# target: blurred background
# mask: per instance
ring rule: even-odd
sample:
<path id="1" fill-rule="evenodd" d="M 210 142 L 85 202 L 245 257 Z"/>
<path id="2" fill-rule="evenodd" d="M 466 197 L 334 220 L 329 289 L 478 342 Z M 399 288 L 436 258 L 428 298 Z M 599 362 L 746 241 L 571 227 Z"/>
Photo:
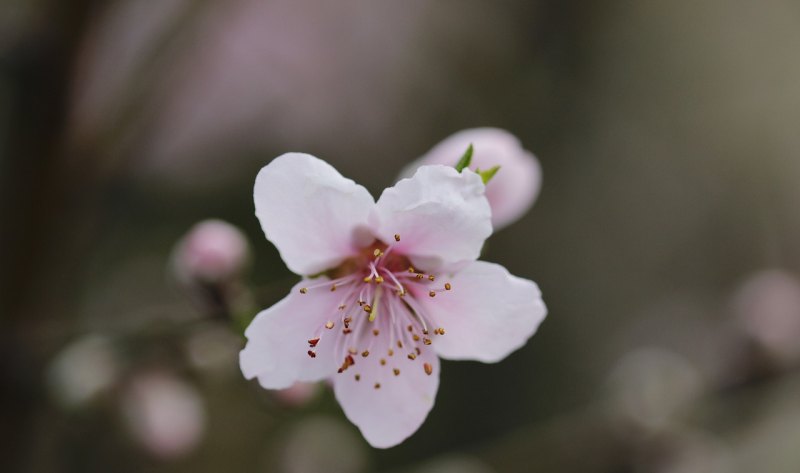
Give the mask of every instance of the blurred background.
<path id="1" fill-rule="evenodd" d="M 800 472 L 800 158 L 800 4 L 794 0 L 730 1 L 409 1 L 402 2 L 263 0 L 116 0 L 5 0 L 0 6 L 0 321 L 0 471 L 7 472 L 573 472 Z M 483 256 L 539 283 L 551 314 L 528 345 L 497 365 L 445 362 L 437 402 L 427 421 L 411 439 L 391 450 L 372 450 L 347 421 L 326 386 L 303 385 L 272 393 L 242 379 L 237 362 L 242 327 L 258 310 L 279 300 L 296 280 L 265 239 L 253 214 L 252 187 L 257 170 L 284 151 L 304 151 L 321 157 L 377 195 L 394 181 L 402 168 L 453 132 L 480 125 L 509 129 L 540 159 L 544 178 L 539 200 L 523 218 L 491 236 Z M 211 234 L 212 257 L 192 256 L 198 228 Z"/>

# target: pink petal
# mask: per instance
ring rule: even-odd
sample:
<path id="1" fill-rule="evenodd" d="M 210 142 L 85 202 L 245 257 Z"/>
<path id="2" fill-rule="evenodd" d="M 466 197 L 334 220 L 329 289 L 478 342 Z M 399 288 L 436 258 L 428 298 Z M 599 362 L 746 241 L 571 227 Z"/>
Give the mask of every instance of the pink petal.
<path id="1" fill-rule="evenodd" d="M 511 224 L 527 212 L 534 203 L 540 190 L 542 176 L 540 164 L 533 154 L 523 148 L 519 140 L 509 132 L 498 128 L 477 128 L 463 130 L 448 137 L 402 171 L 401 175 L 410 176 L 419 166 L 438 164 L 453 166 L 469 145 L 473 145 L 474 151 L 471 167 L 486 170 L 497 165 L 502 167 L 487 186 L 486 195 L 492 209 L 492 224 L 496 230 Z"/>
<path id="2" fill-rule="evenodd" d="M 490 220 L 491 212 L 484 194 L 485 187 L 478 175 L 468 170 L 458 173 L 453 167 L 441 166 L 422 166 L 411 179 L 403 179 L 394 186 L 385 190 L 377 202 L 376 211 L 378 234 L 383 241 L 391 243 L 395 235 L 402 237 L 395 247 L 400 253 L 408 255 L 416 266 L 429 270 L 442 266 L 474 261 L 479 256 L 484 240 L 489 237 L 492 231 Z"/>
<path id="3" fill-rule="evenodd" d="M 493 263 L 478 261 L 467 266 L 450 279 L 451 289 L 434 298 L 420 298 L 419 302 L 428 316 L 445 330 L 445 334 L 434 338 L 433 346 L 441 357 L 448 359 L 471 359 L 489 363 L 497 362 L 524 345 L 535 332 L 547 313 L 540 291 L 534 282 L 511 275 L 504 267 Z"/>
<path id="4" fill-rule="evenodd" d="M 261 170 L 257 177 L 254 190 L 256 213 L 266 237 L 277 247 L 285 263 L 295 274 L 310 275 L 335 267 L 359 248 L 369 243 L 372 237 L 365 230 L 369 215 L 374 206 L 374 200 L 365 188 L 342 176 L 330 165 L 310 155 L 299 153 L 287 153 L 275 159 Z"/>
<path id="5" fill-rule="evenodd" d="M 290 387 L 295 381 L 315 381 L 323 379 L 336 372 L 337 366 L 333 354 L 336 337 L 335 330 L 328 330 L 323 327 L 327 320 L 336 320 L 341 294 L 337 292 L 331 292 L 327 288 L 311 289 L 305 294 L 300 294 L 300 288 L 313 284 L 307 280 L 299 283 L 294 287 L 289 295 L 271 307 L 259 313 L 244 332 L 248 340 L 246 346 L 240 353 L 240 368 L 247 379 L 258 378 L 260 384 L 266 389 L 281 389 Z M 322 335 L 316 347 L 311 348 L 308 341 Z M 317 357 L 311 358 L 308 353 L 312 349 Z M 317 284 L 325 279 L 315 279 L 313 283 Z"/>
<path id="6" fill-rule="evenodd" d="M 387 448 L 397 445 L 414 433 L 422 424 L 433 406 L 439 383 L 439 360 L 433 350 L 424 350 L 412 361 L 407 356 L 408 346 L 404 352 L 396 348 L 393 357 L 385 356 L 386 364 L 382 366 L 378 361 L 384 352 L 374 351 L 368 359 L 356 358 L 356 364 L 343 373 L 336 374 L 332 377 L 336 397 L 348 419 L 358 427 L 365 438 L 374 448 Z M 399 374 L 395 375 L 393 369 L 399 369 Z"/>

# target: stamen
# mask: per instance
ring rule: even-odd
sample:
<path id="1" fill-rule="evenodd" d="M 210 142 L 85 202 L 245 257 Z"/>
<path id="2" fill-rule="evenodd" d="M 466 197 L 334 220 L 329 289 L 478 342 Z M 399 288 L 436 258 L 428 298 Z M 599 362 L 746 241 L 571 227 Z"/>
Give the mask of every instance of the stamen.
<path id="1" fill-rule="evenodd" d="M 394 237 L 395 241 L 398 242 L 400 241 L 400 236 L 399 234 L 395 234 Z"/>
<path id="2" fill-rule="evenodd" d="M 300 291 L 301 294 L 306 294 L 308 291 L 309 290 L 305 287 L 301 287 L 299 291 Z"/>
<path id="3" fill-rule="evenodd" d="M 369 355 L 369 351 L 367 350 L 365 350 L 361 353 L 362 357 L 366 357 L 365 358 Z"/>
<path id="4" fill-rule="evenodd" d="M 331 321 L 327 321 L 325 325 L 325 328 L 330 330 L 331 329 L 333 328 L 335 324 Z"/>
<path id="5" fill-rule="evenodd" d="M 428 338 L 424 338 L 423 341 L 424 344 L 426 345 L 430 345 L 432 344 L 432 340 Z"/>
<path id="6" fill-rule="evenodd" d="M 317 338 L 309 339 L 308 342 L 309 346 L 313 348 L 316 347 L 320 339 L 320 337 L 315 337 Z"/>
<path id="7" fill-rule="evenodd" d="M 451 291 L 452 287 L 450 282 L 446 282 L 444 286 L 445 290 L 449 291 L 450 289 Z"/>
<path id="8" fill-rule="evenodd" d="M 418 342 L 420 339 L 419 335 L 415 334 L 413 334 L 412 337 L 415 342 Z"/>
<path id="9" fill-rule="evenodd" d="M 386 360 L 383 358 L 382 357 L 379 361 L 381 366 L 385 366 L 386 364 Z"/>
<path id="10" fill-rule="evenodd" d="M 417 356 L 415 353 L 409 353 L 407 357 L 408 357 L 409 360 L 415 360 Z"/>
<path id="11" fill-rule="evenodd" d="M 431 297 L 435 297 L 436 293 L 435 291 L 430 291 L 428 295 Z"/>
<path id="12" fill-rule="evenodd" d="M 435 282 L 435 276 L 433 275 L 429 275 L 428 277 L 429 281 L 433 282 L 434 280 Z"/>
<path id="13" fill-rule="evenodd" d="M 395 376 L 399 376 L 400 372 L 400 370 L 396 368 L 395 369 L 394 367 L 393 372 Z"/>
<path id="14" fill-rule="evenodd" d="M 425 372 L 427 375 L 431 375 L 432 373 L 432 366 L 428 363 L 424 363 L 423 367 Z"/>
<path id="15" fill-rule="evenodd" d="M 442 328 L 440 327 L 434 330 L 435 335 L 436 334 L 439 335 L 443 335 L 445 334 L 445 330 Z"/>

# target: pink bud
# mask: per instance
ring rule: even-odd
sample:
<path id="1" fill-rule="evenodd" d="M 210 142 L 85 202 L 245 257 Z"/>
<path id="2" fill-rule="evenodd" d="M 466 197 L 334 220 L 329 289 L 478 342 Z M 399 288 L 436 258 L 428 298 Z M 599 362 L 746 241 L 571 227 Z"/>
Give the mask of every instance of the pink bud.
<path id="1" fill-rule="evenodd" d="M 195 225 L 177 245 L 173 252 L 173 268 L 178 278 L 182 281 L 187 283 L 197 281 L 209 283 L 217 283 L 231 280 L 240 273 L 249 260 L 249 246 L 246 238 L 240 230 L 232 225 L 220 220 L 205 220 Z"/>
<path id="2" fill-rule="evenodd" d="M 320 390 L 320 383 L 296 382 L 291 387 L 273 392 L 276 399 L 283 404 L 292 407 L 301 407 L 309 403 L 316 397 Z"/>
<path id="3" fill-rule="evenodd" d="M 536 200 L 541 186 L 541 169 L 538 161 L 533 154 L 523 148 L 517 138 L 505 130 L 494 128 L 476 128 L 461 131 L 447 138 L 435 146 L 431 150 L 404 169 L 401 176 L 406 177 L 412 175 L 418 166 L 436 164 L 452 166 L 460 159 L 471 143 L 474 150 L 470 169 L 486 170 L 499 165 L 501 169 L 487 185 L 486 192 L 492 211 L 492 223 L 495 231 L 516 221 L 526 213 Z"/>
<path id="4" fill-rule="evenodd" d="M 195 389 L 188 384 L 167 373 L 153 372 L 140 375 L 133 380 L 124 394 L 122 400 L 123 420 L 133 438 L 155 456 L 166 458 L 173 458 L 181 456 L 192 450 L 202 438 L 205 428 L 206 415 L 201 398 Z"/>
<path id="5" fill-rule="evenodd" d="M 793 364 L 800 360 L 800 287 L 800 281 L 791 274 L 778 270 L 771 270 L 757 273 L 749 278 L 741 287 L 736 294 L 733 301 L 733 309 L 744 332 L 779 363 Z"/>

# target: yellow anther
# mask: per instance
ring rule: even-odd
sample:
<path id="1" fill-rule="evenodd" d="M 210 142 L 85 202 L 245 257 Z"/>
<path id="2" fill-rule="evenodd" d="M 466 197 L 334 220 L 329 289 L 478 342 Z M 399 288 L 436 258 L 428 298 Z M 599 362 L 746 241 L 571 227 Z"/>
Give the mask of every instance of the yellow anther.
<path id="1" fill-rule="evenodd" d="M 398 242 L 400 241 L 400 236 L 399 234 L 395 234 L 394 237 L 395 241 Z"/>
<path id="2" fill-rule="evenodd" d="M 386 364 L 386 360 L 382 358 L 379 361 L 381 366 L 385 366 Z"/>
<path id="3" fill-rule="evenodd" d="M 376 284 L 380 284 L 384 282 L 384 278 L 382 276 L 378 276 L 374 278 L 376 279 L 375 280 Z"/>
<path id="4" fill-rule="evenodd" d="M 334 327 L 334 322 L 330 321 L 329 321 L 325 323 L 325 328 L 330 330 L 331 329 Z"/>
<path id="5" fill-rule="evenodd" d="M 429 275 L 428 278 L 431 281 L 435 281 L 435 276 L 433 275 Z"/>
<path id="6" fill-rule="evenodd" d="M 452 289 L 452 287 L 450 283 L 448 281 L 444 286 L 445 290 L 449 290 L 448 291 Z"/>
<path id="7" fill-rule="evenodd" d="M 370 313 L 372 311 L 372 307 L 368 304 L 364 304 L 366 305 L 363 305 L 363 310 L 368 313 Z"/>
<path id="8" fill-rule="evenodd" d="M 367 276 L 362 280 L 366 283 L 370 283 L 372 280 L 372 276 L 370 275 L 371 276 Z"/>
<path id="9" fill-rule="evenodd" d="M 361 353 L 362 357 L 367 357 L 369 355 L 369 351 L 367 350 L 365 350 Z"/>
<path id="10" fill-rule="evenodd" d="M 435 291 L 430 291 L 429 294 L 430 297 L 435 297 L 436 293 Z"/>
<path id="11" fill-rule="evenodd" d="M 376 248 L 373 252 L 373 255 L 376 257 L 380 256 L 382 252 L 381 251 L 381 250 Z"/>
<path id="12" fill-rule="evenodd" d="M 419 273 L 417 273 L 415 277 L 416 277 L 416 279 L 420 280 L 424 279 L 425 276 L 423 274 Z"/>
<path id="13" fill-rule="evenodd" d="M 399 376 L 400 372 L 400 370 L 396 368 L 395 369 L 394 367 L 393 372 L 395 376 Z"/>
<path id="14" fill-rule="evenodd" d="M 424 338 L 423 341 L 424 344 L 426 345 L 430 345 L 432 344 L 432 340 L 428 338 Z"/>
<path id="15" fill-rule="evenodd" d="M 419 341 L 420 339 L 419 335 L 415 334 L 413 334 L 412 337 L 414 341 Z"/>
<path id="16" fill-rule="evenodd" d="M 336 284 L 333 284 L 330 289 L 331 292 L 335 291 L 337 288 Z"/>
<path id="17" fill-rule="evenodd" d="M 415 273 L 415 268 L 414 270 L 413 266 L 411 266 L 408 268 L 408 272 L 411 273 Z"/>
<path id="18" fill-rule="evenodd" d="M 300 291 L 301 294 L 306 294 L 308 291 L 309 290 L 305 287 L 301 287 L 299 291 Z"/>
<path id="19" fill-rule="evenodd" d="M 408 359 L 413 360 L 415 360 L 417 356 L 415 353 L 409 353 L 408 355 Z"/>

